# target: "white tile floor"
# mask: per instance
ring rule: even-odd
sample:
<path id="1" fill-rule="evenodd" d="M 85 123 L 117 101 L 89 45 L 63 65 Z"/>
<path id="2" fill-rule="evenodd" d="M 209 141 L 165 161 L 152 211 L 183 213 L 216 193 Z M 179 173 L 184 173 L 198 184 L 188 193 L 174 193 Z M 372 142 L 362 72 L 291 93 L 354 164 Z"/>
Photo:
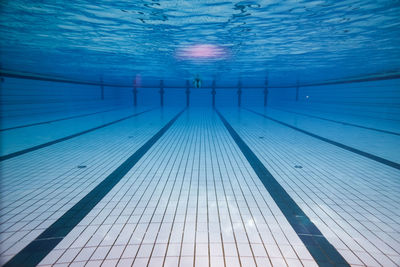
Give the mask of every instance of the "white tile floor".
<path id="1" fill-rule="evenodd" d="M 248 163 L 216 114 L 210 109 L 188 109 L 122 179 L 57 246 L 39 265 L 46 266 L 205 266 L 316 266 L 315 262 Z M 244 110 L 220 109 L 224 116 L 290 195 L 349 263 L 355 266 L 395 266 L 400 264 L 400 211 L 400 172 L 394 169 L 302 134 Z M 88 134 L 1 162 L 2 173 L 1 240 L 1 261 L 5 262 L 17 253 L 84 196 L 151 137 L 180 110 L 158 109 Z M 293 167 L 301 164 L 302 170 Z M 76 168 L 83 164 L 87 168 Z"/>
<path id="2" fill-rule="evenodd" d="M 321 117 L 325 119 L 360 125 L 366 127 L 378 128 L 382 130 L 392 131 L 399 133 L 400 131 L 400 121 L 391 119 L 379 118 L 374 117 L 370 114 L 360 115 L 349 114 L 349 112 L 345 113 L 340 112 L 342 111 L 338 108 L 334 111 L 330 111 L 324 110 L 324 106 L 315 107 L 312 105 L 296 104 L 298 105 L 283 105 L 268 107 L 269 112 L 274 110 L 294 112 L 296 113 Z"/>
<path id="3" fill-rule="evenodd" d="M 383 158 L 400 164 L 400 154 L 397 148 L 400 148 L 400 136 L 378 132 L 356 127 L 336 123 L 296 114 L 284 112 L 276 109 L 269 109 L 265 112 L 263 108 L 253 108 L 253 110 L 267 115 L 294 126 L 329 139 L 357 149 Z M 379 128 L 383 123 L 379 124 L 376 124 Z M 397 123 L 399 127 L 398 133 L 400 130 L 400 123 Z M 391 124 L 396 126 L 396 122 Z"/>
<path id="4" fill-rule="evenodd" d="M 136 266 L 186 266 L 190 265 L 203 266 L 265 266 L 289 263 L 311 266 L 315 264 L 312 258 L 252 170 L 217 117 L 212 111 L 205 112 L 187 111 L 121 181 L 55 249 L 42 261 L 41 265 L 70 263 L 93 266 L 115 264 L 122 266 L 129 264 Z"/>
<path id="5" fill-rule="evenodd" d="M 5 109 L 0 115 L 1 125 L 1 129 L 6 129 L 24 126 L 30 124 L 43 124 L 47 122 L 63 120 L 74 119 L 83 116 L 88 116 L 119 110 L 128 109 L 132 109 L 132 107 L 121 107 L 113 105 L 104 105 L 104 106 L 80 108 L 69 107 L 67 111 L 62 111 L 44 112 L 40 114 L 32 114 L 28 116 L 24 115 L 10 114 Z"/>
<path id="6" fill-rule="evenodd" d="M 355 265 L 382 266 L 394 266 L 400 264 L 400 209 L 400 171 L 339 148 L 286 127 L 244 110 L 239 112 L 231 110 L 222 110 L 224 114 L 243 139 L 285 189 L 312 220 L 330 242 L 334 245 L 350 264 Z M 301 165 L 301 169 L 295 168 L 294 165 Z"/>
<path id="7" fill-rule="evenodd" d="M 115 109 L 107 112 L 94 114 L 89 116 L 84 116 L 68 120 L 65 120 L 42 124 L 29 127 L 0 132 L 0 137 L 2 141 L 2 145 L 0 151 L 0 156 L 9 154 L 35 146 L 81 132 L 119 119 L 143 111 L 151 109 L 149 108 L 125 108 L 123 109 Z M 61 116 L 58 118 L 68 117 L 69 115 Z M 7 123 L 4 128 L 5 128 L 11 123 Z M 49 120 L 55 118 L 51 117 Z M 24 125 L 25 123 L 19 124 Z"/>
<path id="8" fill-rule="evenodd" d="M 24 247 L 84 196 L 125 160 L 129 155 L 143 144 L 163 126 L 176 112 L 175 110 L 165 111 L 156 110 L 146 114 L 146 116 L 139 116 L 99 130 L 14 158 L 1 162 L 2 178 L 1 194 L 2 198 L 1 204 L 1 259 L 9 259 Z M 86 168 L 78 168 L 78 166 L 86 166 Z"/>

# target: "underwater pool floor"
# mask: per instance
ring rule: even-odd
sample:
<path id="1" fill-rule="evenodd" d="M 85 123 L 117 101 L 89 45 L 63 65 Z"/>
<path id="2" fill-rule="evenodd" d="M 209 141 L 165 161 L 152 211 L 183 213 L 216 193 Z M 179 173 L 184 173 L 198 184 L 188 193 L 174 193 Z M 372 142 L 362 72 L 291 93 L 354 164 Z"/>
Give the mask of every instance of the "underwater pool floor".
<path id="1" fill-rule="evenodd" d="M 1 191 L 1 265 L 48 266 L 297 266 L 400 266 L 400 178 L 399 129 L 381 127 L 373 130 L 361 119 L 339 124 L 340 118 L 321 119 L 322 114 L 300 114 L 287 110 L 255 108 L 221 108 L 214 110 L 210 108 L 146 108 L 97 111 L 83 117 L 76 116 L 60 120 L 49 118 L 52 122 L 26 126 L 9 123 L 9 130 L 1 131 L 3 144 L 1 159 L 2 182 Z"/>

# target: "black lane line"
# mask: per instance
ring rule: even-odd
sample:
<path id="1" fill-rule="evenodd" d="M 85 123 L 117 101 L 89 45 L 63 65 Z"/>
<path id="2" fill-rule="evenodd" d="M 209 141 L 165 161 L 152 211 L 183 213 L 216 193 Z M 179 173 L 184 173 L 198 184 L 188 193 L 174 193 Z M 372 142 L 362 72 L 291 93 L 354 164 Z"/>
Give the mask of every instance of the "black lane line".
<path id="1" fill-rule="evenodd" d="M 271 117 L 255 111 L 245 108 L 248 111 L 258 115 L 275 122 L 295 130 L 320 140 L 336 146 L 346 150 L 357 154 L 365 157 L 394 168 L 400 170 L 400 164 L 383 158 L 363 151 L 357 149 L 343 144 L 326 138 L 320 136 L 304 130 L 291 125 L 273 118 Z"/>
<path id="2" fill-rule="evenodd" d="M 282 110 L 280 111 L 291 113 L 309 117 L 315 118 L 319 119 L 336 123 L 345 125 L 352 126 L 369 130 L 385 133 L 395 135 L 400 136 L 400 133 L 395 132 L 386 130 L 379 129 L 371 127 L 368 127 L 356 124 L 339 121 L 325 118 L 313 115 L 306 114 L 298 112 L 285 110 L 284 109 L 276 108 L 271 108 L 273 109 Z"/>
<path id="3" fill-rule="evenodd" d="M 340 254 L 328 241 L 314 224 L 285 190 L 276 180 L 254 153 L 221 114 L 217 111 L 216 111 L 228 131 L 250 164 L 254 171 L 258 176 L 273 199 L 297 234 L 304 244 L 319 266 L 350 266 Z"/>
<path id="4" fill-rule="evenodd" d="M 153 110 L 154 109 L 150 109 L 144 111 L 127 116 L 117 120 L 83 131 L 75 134 L 71 135 L 58 139 L 45 143 L 32 147 L 19 151 L 2 156 L 0 156 L 0 162 L 9 159 L 28 153 L 48 146 L 68 140 L 99 129 L 109 126 L 114 124 L 131 118 Z"/>
<path id="5" fill-rule="evenodd" d="M 118 109 L 120 108 L 113 108 L 115 109 L 104 110 L 106 111 L 101 111 L 90 113 L 83 114 L 57 119 L 41 122 L 34 123 L 7 128 L 0 129 L 0 131 L 7 131 L 22 128 L 34 126 L 38 125 L 47 124 L 60 121 L 83 117 L 97 114 L 101 113 L 110 112 Z"/>
<path id="6" fill-rule="evenodd" d="M 4 265 L 4 267 L 23 266 L 29 267 L 38 265 L 41 260 L 45 258 L 50 251 L 66 236 L 70 233 L 75 226 L 94 208 L 115 185 L 128 173 L 150 148 L 155 144 L 180 116 L 186 109 L 183 109 L 161 129 L 107 177 L 84 197 L 41 234 Z"/>
<path id="7" fill-rule="evenodd" d="M 313 83 L 305 84 L 300 84 L 297 86 L 302 87 L 309 87 L 325 85 L 333 85 L 340 84 L 357 83 L 373 81 L 388 80 L 400 79 L 400 74 L 396 73 L 392 74 L 391 74 L 383 76 L 363 77 L 364 78 L 348 78 L 345 80 L 338 80 Z M 293 85 L 289 86 L 280 86 L 276 87 L 272 86 L 269 88 L 292 88 L 296 87 L 296 85 Z"/>

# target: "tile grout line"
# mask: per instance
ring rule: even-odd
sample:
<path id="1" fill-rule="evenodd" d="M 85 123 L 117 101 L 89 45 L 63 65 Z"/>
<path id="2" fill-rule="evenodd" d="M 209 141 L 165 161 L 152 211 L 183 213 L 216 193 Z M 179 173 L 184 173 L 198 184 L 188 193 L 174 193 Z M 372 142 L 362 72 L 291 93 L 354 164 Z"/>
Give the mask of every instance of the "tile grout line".
<path id="1" fill-rule="evenodd" d="M 360 150 L 346 145 L 318 135 L 296 127 L 294 126 L 271 117 L 255 111 L 245 108 L 244 109 L 246 110 L 257 115 L 285 126 L 297 131 L 305 134 L 320 140 L 336 146 L 359 155 L 394 168 L 400 170 L 400 164 L 372 154 Z"/>
<path id="2" fill-rule="evenodd" d="M 196 253 L 198 233 L 199 208 L 199 204 L 200 184 L 200 174 L 202 167 L 201 169 L 202 155 L 202 149 L 203 145 L 202 140 L 202 135 L 200 135 L 199 150 L 199 154 L 197 164 L 198 170 L 196 174 L 197 182 L 196 181 L 197 186 L 196 191 L 196 209 L 194 227 L 194 235 L 193 256 L 193 267 L 196 267 Z M 202 120 L 201 123 L 203 123 Z"/>
<path id="3" fill-rule="evenodd" d="M 218 223 L 220 235 L 222 251 L 222 255 L 224 264 L 224 267 L 226 267 L 227 266 L 226 261 L 226 254 L 225 250 L 223 234 L 221 218 L 220 206 L 220 202 L 219 197 L 217 193 L 216 174 L 214 168 L 211 168 L 212 172 L 213 191 L 216 202 L 216 205 L 218 217 Z M 211 162 L 215 162 L 213 158 L 213 148 L 215 145 L 215 141 L 212 137 L 212 135 L 209 128 L 207 128 L 207 132 L 209 141 L 208 149 L 209 151 Z"/>
<path id="4" fill-rule="evenodd" d="M 226 120 L 219 111 L 216 111 L 229 133 L 244 155 L 257 175 L 260 179 L 271 196 L 299 237 L 315 260 L 320 265 L 333 265 L 350 266 L 331 243 L 326 239 L 315 225 L 301 209 L 297 204 L 271 174 L 253 152 L 241 138 L 239 135 Z"/>
<path id="5" fill-rule="evenodd" d="M 191 197 L 192 189 L 194 182 L 195 177 L 194 176 L 194 171 L 195 161 L 196 157 L 194 156 L 191 161 L 190 166 L 190 178 L 188 188 L 184 218 L 182 229 L 182 233 L 179 244 L 180 246 L 179 248 L 178 265 L 181 265 L 182 255 L 182 249 L 184 245 L 184 241 L 186 237 L 185 235 L 185 231 L 187 226 L 187 222 L 189 210 L 189 205 Z M 194 155 L 196 155 L 195 151 L 198 151 L 199 136 L 195 133 L 194 137 L 196 141 L 193 150 L 194 151 Z M 200 131 L 198 126 L 194 128 L 196 129 L 196 133 Z M 173 230 L 172 230 L 169 237 L 169 241 L 168 241 L 170 244 L 170 241 Z M 167 250 L 167 251 L 165 255 L 167 256 L 169 246 L 168 245 Z M 165 266 L 165 261 L 164 259 L 163 266 Z"/>
<path id="6" fill-rule="evenodd" d="M 91 191 L 41 234 L 4 265 L 5 267 L 10 266 L 36 266 L 53 248 L 57 246 L 70 231 L 92 210 L 95 205 L 101 201 L 104 197 L 146 153 L 164 134 L 180 116 L 186 109 L 186 108 L 181 111 L 154 135 L 142 146 L 137 150 L 105 179 Z"/>

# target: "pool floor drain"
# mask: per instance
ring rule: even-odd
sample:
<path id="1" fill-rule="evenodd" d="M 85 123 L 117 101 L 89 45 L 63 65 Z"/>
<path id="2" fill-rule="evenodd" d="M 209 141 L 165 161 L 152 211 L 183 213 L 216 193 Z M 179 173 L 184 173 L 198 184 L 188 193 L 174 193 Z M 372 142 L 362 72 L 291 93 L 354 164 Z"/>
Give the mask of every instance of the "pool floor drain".
<path id="1" fill-rule="evenodd" d="M 260 136 L 259 139 L 264 139 L 264 137 L 262 136 Z"/>
<path id="2" fill-rule="evenodd" d="M 85 165 L 80 165 L 76 168 L 82 169 L 88 167 Z"/>
<path id="3" fill-rule="evenodd" d="M 298 169 L 304 168 L 300 165 L 296 165 L 293 167 L 298 168 L 300 168 Z"/>
<path id="4" fill-rule="evenodd" d="M 128 136 L 129 139 L 130 137 L 130 139 L 134 137 L 135 136 Z"/>

